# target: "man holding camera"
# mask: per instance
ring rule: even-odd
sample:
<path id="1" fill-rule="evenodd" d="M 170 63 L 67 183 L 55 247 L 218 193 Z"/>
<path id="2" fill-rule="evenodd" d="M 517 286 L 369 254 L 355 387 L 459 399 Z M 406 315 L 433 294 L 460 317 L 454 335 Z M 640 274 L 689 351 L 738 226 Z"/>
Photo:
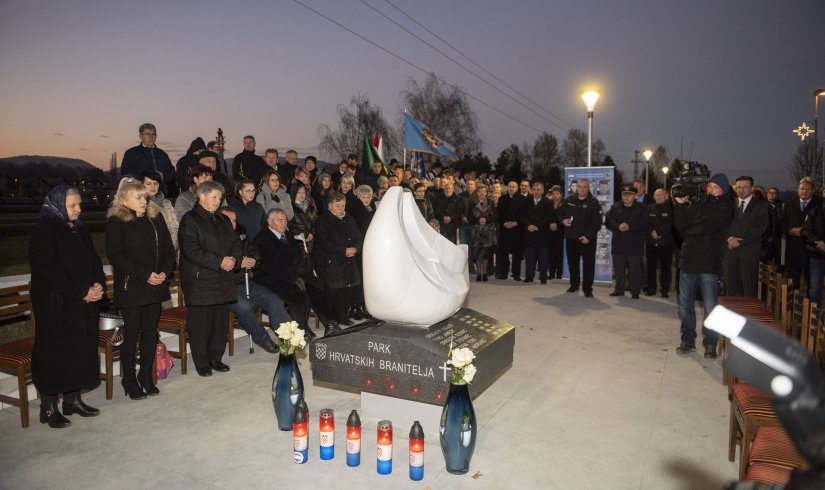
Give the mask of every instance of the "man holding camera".
<path id="1" fill-rule="evenodd" d="M 727 176 L 723 174 L 714 174 L 707 182 L 706 195 L 693 199 L 689 197 L 674 197 L 674 225 L 684 239 L 682 246 L 679 297 L 679 309 L 681 324 L 681 342 L 675 351 L 682 356 L 695 352 L 696 328 L 695 302 L 697 292 L 701 287 L 701 292 L 705 317 L 716 306 L 719 276 L 722 269 L 722 248 L 734 214 L 734 206 L 729 194 L 730 186 Z M 718 339 L 717 333 L 703 327 L 704 357 L 715 359 Z"/>

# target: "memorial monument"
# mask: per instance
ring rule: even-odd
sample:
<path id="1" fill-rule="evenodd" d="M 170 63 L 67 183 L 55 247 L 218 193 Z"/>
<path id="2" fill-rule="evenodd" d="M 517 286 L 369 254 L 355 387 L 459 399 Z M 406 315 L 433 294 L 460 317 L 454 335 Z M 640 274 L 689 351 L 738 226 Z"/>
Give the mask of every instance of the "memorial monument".
<path id="1" fill-rule="evenodd" d="M 429 404 L 438 416 L 450 385 L 450 369 L 447 362 L 451 341 L 455 348 L 468 347 L 475 353 L 478 373 L 469 388 L 473 398 L 485 390 L 512 365 L 515 331 L 512 326 L 463 306 L 469 289 L 467 245 L 456 246 L 431 228 L 416 207 L 411 192 L 392 186 L 382 199 L 365 238 L 363 251 L 364 289 L 367 308 L 376 320 L 360 324 L 335 334 L 313 341 L 310 348 L 313 381 L 362 391 L 362 410 L 366 399 L 377 400 L 372 395 Z M 416 404 L 412 411 L 426 411 L 426 407 Z M 397 403 L 392 410 L 398 411 Z"/>

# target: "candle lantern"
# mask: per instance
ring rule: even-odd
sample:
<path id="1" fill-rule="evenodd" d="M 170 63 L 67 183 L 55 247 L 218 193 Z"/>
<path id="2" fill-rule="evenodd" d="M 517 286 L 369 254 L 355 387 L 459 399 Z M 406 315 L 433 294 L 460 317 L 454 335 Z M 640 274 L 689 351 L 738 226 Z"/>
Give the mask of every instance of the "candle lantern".
<path id="1" fill-rule="evenodd" d="M 360 418 L 356 410 L 352 410 L 347 420 L 347 443 L 346 447 L 347 457 L 347 465 L 351 467 L 360 466 L 361 438 L 361 425 Z"/>
<path id="2" fill-rule="evenodd" d="M 334 458 L 334 413 L 332 409 L 324 409 L 320 411 L 319 419 L 320 439 L 320 460 L 330 460 Z"/>
<path id="3" fill-rule="evenodd" d="M 392 422 L 387 420 L 383 420 L 378 423 L 377 430 L 377 470 L 378 474 L 385 475 L 391 474 L 392 470 L 392 451 L 393 447 L 392 436 Z"/>
<path id="4" fill-rule="evenodd" d="M 419 422 L 415 421 L 410 431 L 409 438 L 409 474 L 411 480 L 418 481 L 422 480 L 424 475 L 424 435 L 423 430 Z"/>
<path id="5" fill-rule="evenodd" d="M 295 415 L 293 421 L 293 430 L 294 462 L 298 464 L 302 464 L 306 463 L 308 455 L 308 420 L 305 413 L 299 404 L 295 410 Z"/>

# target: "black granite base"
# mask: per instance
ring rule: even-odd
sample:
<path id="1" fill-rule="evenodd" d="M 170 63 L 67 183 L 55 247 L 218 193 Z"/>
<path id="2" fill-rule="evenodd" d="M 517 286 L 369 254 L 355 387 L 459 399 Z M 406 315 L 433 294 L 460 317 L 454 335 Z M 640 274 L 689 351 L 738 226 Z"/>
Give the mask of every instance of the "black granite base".
<path id="1" fill-rule="evenodd" d="M 468 347 L 475 353 L 477 373 L 469 389 L 473 399 L 486 389 L 512 365 L 515 334 L 513 326 L 466 308 L 462 308 L 448 319 L 426 328 L 382 321 L 368 322 L 347 329 L 343 332 L 315 340 L 309 345 L 313 380 L 372 393 L 438 405 L 442 405 L 449 389 L 450 367 L 446 364 L 451 338 L 455 348 Z"/>

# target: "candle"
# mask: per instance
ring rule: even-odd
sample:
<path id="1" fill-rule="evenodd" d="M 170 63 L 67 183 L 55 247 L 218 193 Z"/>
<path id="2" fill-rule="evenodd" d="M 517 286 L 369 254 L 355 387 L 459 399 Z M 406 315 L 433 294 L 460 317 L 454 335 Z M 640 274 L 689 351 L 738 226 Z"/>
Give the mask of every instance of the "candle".
<path id="1" fill-rule="evenodd" d="M 389 475 L 392 471 L 392 451 L 393 447 L 392 438 L 392 422 L 387 420 L 383 420 L 378 423 L 377 430 L 377 473 L 383 475 Z"/>
<path id="2" fill-rule="evenodd" d="M 360 418 L 356 410 L 352 410 L 347 420 L 347 444 L 346 448 L 347 456 L 347 465 L 351 467 L 355 467 L 360 465 L 361 439 L 361 425 Z"/>
<path id="3" fill-rule="evenodd" d="M 415 421 L 410 431 L 409 438 L 409 471 L 410 479 L 416 481 L 422 480 L 424 475 L 424 435 L 423 430 L 419 422 Z"/>
<path id="4" fill-rule="evenodd" d="M 320 440 L 320 460 L 330 460 L 334 458 L 334 414 L 332 409 L 324 409 L 320 411 L 319 418 Z"/>
<path id="5" fill-rule="evenodd" d="M 298 464 L 302 464 L 306 463 L 308 455 L 308 421 L 306 416 L 300 405 L 296 407 L 295 414 L 293 421 L 293 430 L 294 462 Z"/>

